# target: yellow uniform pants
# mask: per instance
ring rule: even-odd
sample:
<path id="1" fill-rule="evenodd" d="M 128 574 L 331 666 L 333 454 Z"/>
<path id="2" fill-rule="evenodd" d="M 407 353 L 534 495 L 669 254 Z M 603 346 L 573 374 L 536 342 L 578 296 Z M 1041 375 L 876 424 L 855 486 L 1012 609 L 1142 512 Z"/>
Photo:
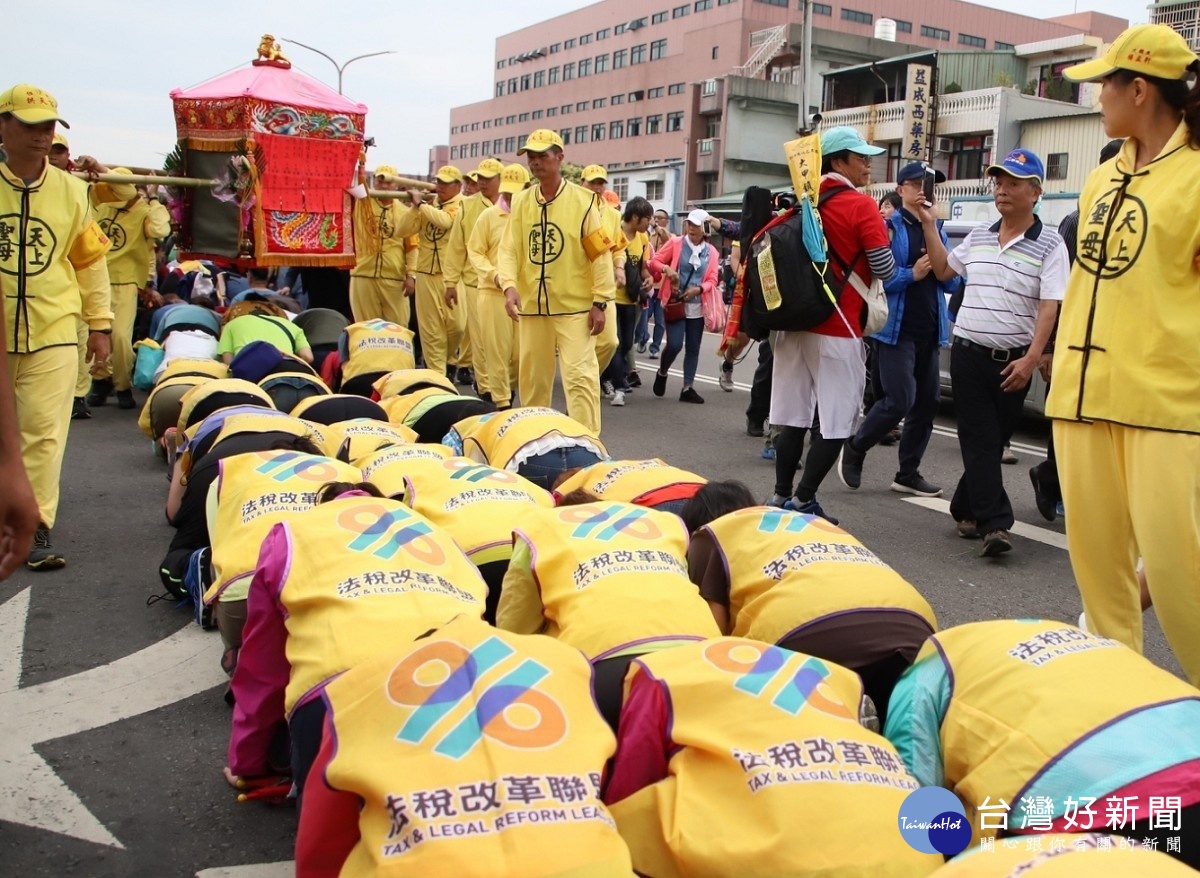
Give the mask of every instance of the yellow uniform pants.
<path id="1" fill-rule="evenodd" d="M 504 295 L 497 291 L 485 290 L 477 292 L 474 302 L 479 328 L 481 347 L 480 358 L 476 360 L 476 375 L 478 379 L 482 371 L 487 377 L 487 389 L 498 408 L 512 404 L 512 392 L 517 383 L 518 356 L 519 352 L 518 325 L 506 313 Z"/>
<path id="2" fill-rule="evenodd" d="M 550 317 L 522 316 L 519 322 L 519 389 L 522 405 L 533 407 L 551 407 L 555 368 L 555 350 L 557 345 L 559 366 L 569 416 L 598 434 L 600 430 L 600 389 L 594 337 L 589 334 L 588 313 Z"/>
<path id="3" fill-rule="evenodd" d="M 89 392 L 92 377 L 87 359 L 87 342 L 89 334 L 89 327 L 81 318 L 77 323 L 77 372 L 74 391 L 74 397 L 86 397 Z"/>
<path id="4" fill-rule="evenodd" d="M 459 308 L 465 309 L 466 327 L 459 349 L 457 362 L 460 367 L 469 367 L 473 368 L 479 393 L 488 392 L 486 381 L 486 366 L 482 349 L 482 329 L 479 321 L 478 310 L 479 288 L 460 283 L 458 288 L 459 292 Z"/>
<path id="5" fill-rule="evenodd" d="M 1142 615 L 1136 571 L 1138 554 L 1142 555 L 1146 577 L 1159 622 L 1190 683 L 1200 685 L 1200 435 L 1167 432 L 1108 424 L 1055 421 L 1054 437 L 1067 524 L 1068 546 L 1089 629 L 1141 651 L 1143 639 Z"/>
<path id="6" fill-rule="evenodd" d="M 466 325 L 465 307 L 457 307 L 451 311 L 445 301 L 445 287 L 441 275 L 418 273 L 416 279 L 415 301 L 423 355 L 426 367 L 441 374 L 445 373 L 449 356 L 458 350 Z"/>
<path id="7" fill-rule="evenodd" d="M 111 355 L 109 363 L 100 367 L 94 375 L 99 379 L 111 379 L 114 389 L 118 391 L 127 391 L 131 389 L 134 360 L 134 352 L 132 346 L 132 335 L 138 307 L 138 284 L 111 284 L 111 305 L 114 316 L 112 323 L 111 348 Z"/>
<path id="8" fill-rule="evenodd" d="M 351 309 L 355 322 L 361 322 L 374 319 L 382 319 L 408 328 L 410 315 L 409 299 L 404 294 L 404 280 L 362 277 L 352 275 L 350 279 L 349 297 Z"/>
<path id="9" fill-rule="evenodd" d="M 601 374 L 607 369 L 614 355 L 619 343 L 615 307 L 611 302 L 605 313 L 606 317 L 604 328 L 596 338 L 595 346 L 597 363 Z"/>
<path id="10" fill-rule="evenodd" d="M 21 436 L 21 454 L 38 504 L 41 521 L 48 527 L 54 526 L 58 504 L 60 475 L 70 421 L 78 355 L 74 345 L 61 345 L 25 354 L 7 354 L 7 363 L 14 389 L 18 424 Z"/>

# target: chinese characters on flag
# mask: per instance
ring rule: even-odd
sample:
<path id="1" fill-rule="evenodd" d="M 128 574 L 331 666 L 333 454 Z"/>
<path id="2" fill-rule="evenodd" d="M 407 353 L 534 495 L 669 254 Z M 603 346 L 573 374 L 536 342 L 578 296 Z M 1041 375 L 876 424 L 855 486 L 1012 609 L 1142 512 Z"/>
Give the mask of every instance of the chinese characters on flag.
<path id="1" fill-rule="evenodd" d="M 908 64 L 904 131 L 902 143 L 902 163 L 914 161 L 928 161 L 930 156 L 931 117 L 930 108 L 932 100 L 932 68 L 926 65 Z"/>

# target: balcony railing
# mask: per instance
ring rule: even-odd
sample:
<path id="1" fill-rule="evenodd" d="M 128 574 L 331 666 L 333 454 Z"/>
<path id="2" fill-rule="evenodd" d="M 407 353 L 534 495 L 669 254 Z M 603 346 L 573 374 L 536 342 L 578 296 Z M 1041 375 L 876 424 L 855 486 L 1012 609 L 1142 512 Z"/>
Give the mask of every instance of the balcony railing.
<path id="1" fill-rule="evenodd" d="M 997 125 L 1002 88 L 994 88 L 939 96 L 936 129 L 938 135 L 947 136 L 994 131 Z M 904 138 L 905 101 L 896 101 L 888 103 L 823 112 L 822 127 L 849 126 L 860 130 L 866 139 L 877 142 L 898 141 Z"/>
<path id="2" fill-rule="evenodd" d="M 699 105 L 699 113 L 703 115 L 723 112 L 725 84 L 724 78 L 705 80 L 701 86 Z"/>
<path id="3" fill-rule="evenodd" d="M 948 205 L 951 199 L 968 197 L 991 196 L 992 188 L 988 180 L 984 179 L 973 178 L 969 179 L 950 180 L 935 186 L 935 200 L 942 205 Z M 868 185 L 863 191 L 877 201 L 889 192 L 895 191 L 897 184 L 893 182 L 879 182 Z"/>

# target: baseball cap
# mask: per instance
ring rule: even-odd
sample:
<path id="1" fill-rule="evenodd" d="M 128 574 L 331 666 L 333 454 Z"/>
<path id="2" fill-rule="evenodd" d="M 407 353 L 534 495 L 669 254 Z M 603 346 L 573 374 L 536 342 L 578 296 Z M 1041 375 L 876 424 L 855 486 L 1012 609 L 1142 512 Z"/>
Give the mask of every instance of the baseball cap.
<path id="1" fill-rule="evenodd" d="M 564 145 L 560 135 L 555 131 L 548 129 L 536 129 L 527 139 L 525 143 L 518 151 L 518 155 L 523 155 L 530 152 L 537 153 L 545 152 L 554 146 L 562 150 Z"/>
<path id="2" fill-rule="evenodd" d="M 504 167 L 501 173 L 500 193 L 514 194 L 522 190 L 529 181 L 529 174 L 525 167 L 519 164 L 511 164 Z"/>
<path id="3" fill-rule="evenodd" d="M 913 162 L 903 167 L 899 172 L 897 176 L 897 183 L 902 183 L 912 180 L 923 179 L 925 175 L 927 166 L 921 162 Z M 941 170 L 935 170 L 935 183 L 942 183 L 946 181 L 946 176 Z"/>
<path id="4" fill-rule="evenodd" d="M 1197 60 L 1197 55 L 1190 49 L 1182 36 L 1165 24 L 1140 24 L 1126 30 L 1113 42 L 1102 57 L 1068 67 L 1063 72 L 1063 77 L 1076 82 L 1098 81 L 1121 68 L 1137 74 L 1171 80 L 1186 78 L 1191 64 Z"/>
<path id="5" fill-rule="evenodd" d="M 11 113 L 19 120 L 27 124 L 37 124 L 49 121 L 56 121 L 69 129 L 69 124 L 58 115 L 58 103 L 49 93 L 35 86 L 24 84 L 17 84 L 0 95 L 0 113 Z"/>
<path id="6" fill-rule="evenodd" d="M 607 172 L 604 167 L 596 164 L 592 164 L 585 167 L 582 172 L 582 180 L 585 182 L 591 182 L 597 180 L 602 180 L 607 181 Z"/>
<path id="7" fill-rule="evenodd" d="M 708 212 L 699 208 L 695 208 L 686 217 L 687 222 L 699 226 L 704 227 L 705 223 L 711 218 Z"/>
<path id="8" fill-rule="evenodd" d="M 1019 179 L 1034 179 L 1040 184 L 1044 179 L 1044 165 L 1038 156 L 1030 150 L 1019 148 L 1009 152 L 1001 163 L 989 165 L 986 173 L 991 177 L 998 173 L 1003 173 Z"/>
<path id="9" fill-rule="evenodd" d="M 397 176 L 399 171 L 393 166 L 384 164 L 377 166 L 374 172 L 375 177 Z"/>
<path id="10" fill-rule="evenodd" d="M 872 156 L 884 153 L 886 149 L 868 144 L 857 130 L 848 126 L 839 126 L 824 131 L 821 135 L 821 153 L 825 156 L 844 151 L 848 151 L 865 156 Z"/>
<path id="11" fill-rule="evenodd" d="M 504 166 L 501 162 L 493 158 L 490 158 L 482 160 L 474 173 L 478 178 L 494 178 L 502 173 Z"/>
<path id="12" fill-rule="evenodd" d="M 463 173 L 455 166 L 448 165 L 440 167 L 435 176 L 436 180 L 443 183 L 453 183 L 457 182 L 461 183 L 463 180 Z"/>
<path id="13" fill-rule="evenodd" d="M 61 134 L 56 132 L 53 138 L 52 146 L 60 146 L 69 150 L 69 144 L 67 139 Z"/>

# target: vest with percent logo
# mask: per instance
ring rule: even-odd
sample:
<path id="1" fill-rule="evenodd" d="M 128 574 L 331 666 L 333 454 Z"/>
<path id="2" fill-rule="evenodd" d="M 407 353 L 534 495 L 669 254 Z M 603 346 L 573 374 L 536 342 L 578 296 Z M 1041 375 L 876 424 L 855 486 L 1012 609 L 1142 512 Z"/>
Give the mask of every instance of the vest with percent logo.
<path id="1" fill-rule="evenodd" d="M 343 331 L 342 384 L 362 374 L 385 373 L 400 369 L 415 368 L 415 360 L 413 344 L 414 333 L 407 328 L 380 318 L 348 325 Z"/>
<path id="2" fill-rule="evenodd" d="M 159 438 L 154 435 L 151 415 L 154 403 L 158 396 L 174 388 L 182 388 L 189 389 L 208 380 L 228 378 L 228 368 L 225 364 L 210 360 L 179 359 L 171 361 L 166 367 L 150 392 L 140 413 L 138 424 L 140 429 L 151 438 Z M 169 393 L 162 398 L 168 398 Z"/>
<path id="3" fill-rule="evenodd" d="M 340 871 L 341 876 L 538 875 L 566 878 L 608 878 L 632 875 L 629 854 L 599 796 L 601 772 L 615 749 L 615 740 L 591 700 L 591 670 L 579 653 L 547 638 L 501 632 L 478 620 L 460 617 L 419 642 L 392 649 L 330 682 L 325 693 L 338 746 L 325 771 L 329 787 L 360 797 L 359 838 Z"/>
<path id="4" fill-rule="evenodd" d="M 532 507 L 552 508 L 553 500 L 549 493 L 515 473 L 486 466 L 466 458 L 451 457 L 443 461 L 411 461 L 406 466 L 403 501 L 409 506 L 447 530 L 476 565 L 510 559 L 512 552 L 512 525 L 518 516 Z"/>
<path id="5" fill-rule="evenodd" d="M 131 204 L 103 204 L 97 211 L 97 220 L 100 227 L 110 240 L 112 245 L 106 257 L 111 284 L 134 284 L 144 287 L 153 273 L 152 242 L 146 235 L 146 223 L 151 217 L 152 207 L 139 195 Z M 170 232 L 168 219 L 166 234 Z"/>
<path id="6" fill-rule="evenodd" d="M 454 426 L 463 439 L 464 455 L 485 461 L 491 466 L 502 469 L 514 468 L 514 461 L 527 445 L 556 434 L 571 439 L 584 440 L 599 450 L 602 457 L 608 457 L 607 451 L 597 435 L 582 424 L 566 415 L 549 408 L 529 407 L 478 416 L 461 421 Z"/>
<path id="7" fill-rule="evenodd" d="M 214 600 L 232 601 L 245 599 L 258 561 L 261 545 L 273 526 L 288 517 L 308 510 L 316 505 L 318 490 L 330 482 L 359 483 L 362 475 L 355 467 L 327 458 L 283 449 L 235 455 L 218 461 L 219 473 L 216 483 L 217 512 L 211 528 L 214 581 L 204 595 L 205 604 L 211 604 Z"/>
<path id="8" fill-rule="evenodd" d="M 687 532 L 679 516 L 622 503 L 597 503 L 525 512 L 518 521 L 512 537 L 525 541 L 530 546 L 533 574 L 540 588 L 544 617 L 550 622 L 548 633 L 581 650 L 590 660 L 597 661 L 643 643 L 716 637 L 720 633 L 708 607 L 686 575 Z"/>
<path id="9" fill-rule="evenodd" d="M 306 421 L 325 454 L 340 460 L 355 460 L 390 446 L 413 444 L 416 440 L 416 434 L 407 427 L 367 418 L 356 418 L 327 425 Z"/>
<path id="10" fill-rule="evenodd" d="M 394 651 L 396 644 L 408 642 L 464 613 L 481 618 L 488 589 L 479 573 L 447 533 L 396 501 L 359 496 L 336 499 L 305 511 L 281 516 L 288 546 L 288 568 L 278 599 L 286 614 L 287 640 L 286 652 L 291 672 L 285 695 L 285 710 L 288 714 L 312 690 L 334 675 L 381 653 Z"/>
<path id="11" fill-rule="evenodd" d="M 750 640 L 725 637 L 645 655 L 635 660 L 625 686 L 644 676 L 662 688 L 670 712 L 668 776 L 610 806 L 639 873 L 650 875 L 729 875 L 780 878 L 820 875 L 824 878 L 917 878 L 931 874 L 943 859 L 911 849 L 896 829 L 901 803 L 918 786 L 891 743 L 858 723 L 863 690 L 858 676 L 834 663 Z"/>
<path id="12" fill-rule="evenodd" d="M 217 378 L 210 380 L 198 382 L 182 397 L 179 419 L 180 430 L 190 429 L 203 422 L 203 418 L 193 423 L 192 414 L 197 408 L 211 397 L 218 394 L 227 394 L 256 399 L 262 403 L 264 408 L 275 408 L 268 394 L 253 383 L 238 378 Z M 236 404 L 247 404 L 247 399 L 239 398 Z"/>
<path id="13" fill-rule="evenodd" d="M 352 461 L 361 471 L 363 480 L 373 483 L 387 497 L 402 497 L 405 489 L 404 478 L 409 466 L 414 462 L 441 461 L 454 456 L 452 450 L 444 445 L 427 444 L 393 445 Z"/>
<path id="14" fill-rule="evenodd" d="M 457 393 L 457 387 L 443 374 L 427 368 L 395 370 L 378 379 L 373 386 L 381 401 L 393 397 L 417 390 L 427 389 L 431 387 L 440 388 L 451 393 Z"/>
<path id="15" fill-rule="evenodd" d="M 932 608 L 916 589 L 851 535 L 821 518 L 767 507 L 752 507 L 722 516 L 701 529 L 711 537 L 723 559 L 729 578 L 729 607 L 733 634 L 773 643 L 831 616 L 857 610 L 890 610 L 922 618 L 933 633 L 938 628 Z"/>
<path id="16" fill-rule="evenodd" d="M 698 489 L 708 481 L 703 477 L 669 465 L 660 459 L 634 461 L 626 460 L 601 462 L 579 471 L 560 484 L 556 491 L 558 495 L 563 496 L 582 488 L 600 499 L 637 504 L 645 497 L 669 488 L 694 485 Z"/>
<path id="17" fill-rule="evenodd" d="M 973 842 L 982 834 L 978 808 L 989 796 L 993 805 L 999 796 L 1016 811 L 1021 796 L 1052 777 L 1057 762 L 1075 746 L 1088 746 L 1096 775 L 1080 777 L 1076 773 L 1059 785 L 1071 796 L 1104 796 L 1140 778 L 1200 756 L 1200 744 L 1192 733 L 1164 738 L 1157 747 L 1137 750 L 1124 741 L 1106 749 L 1103 742 L 1117 720 L 1152 706 L 1174 702 L 1171 720 L 1175 728 L 1200 726 L 1200 692 L 1118 642 L 1085 632 L 1066 623 L 1044 620 L 999 620 L 961 625 L 933 635 L 920 650 L 915 663 L 939 654 L 953 686 L 940 733 L 947 785 L 962 801 L 973 829 Z M 1057 817 L 1065 803 L 1056 799 Z"/>

